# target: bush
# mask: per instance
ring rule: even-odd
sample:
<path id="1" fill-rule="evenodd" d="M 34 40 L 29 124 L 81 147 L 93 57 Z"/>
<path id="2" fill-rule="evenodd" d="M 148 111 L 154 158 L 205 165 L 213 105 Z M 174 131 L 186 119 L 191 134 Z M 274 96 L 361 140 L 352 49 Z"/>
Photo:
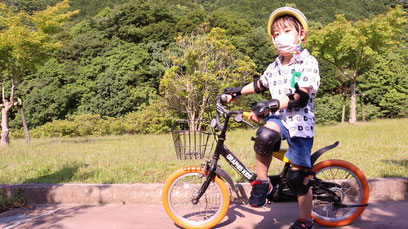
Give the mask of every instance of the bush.
<path id="1" fill-rule="evenodd" d="M 365 120 L 367 121 L 382 117 L 383 113 L 383 112 L 379 111 L 382 109 L 372 104 L 365 104 L 364 106 Z M 362 120 L 361 104 L 357 104 L 356 108 L 357 110 L 357 120 Z"/>
<path id="2" fill-rule="evenodd" d="M 160 100 L 156 100 L 152 105 L 141 107 L 139 112 L 131 112 L 124 116 L 117 118 L 109 117 L 105 119 L 99 115 L 86 114 L 80 115 L 70 115 L 64 120 L 56 120 L 49 122 L 30 131 L 30 136 L 35 138 L 48 137 L 70 137 L 89 136 L 116 135 L 133 134 L 162 133 L 169 132 L 175 118 L 172 114 L 165 110 L 164 106 Z M 25 136 L 23 129 L 12 130 L 10 135 L 14 138 L 24 138 Z"/>
<path id="3" fill-rule="evenodd" d="M 315 111 L 316 123 L 319 124 L 331 124 L 342 121 L 341 120 L 342 112 L 343 100 L 343 96 L 339 95 L 324 95 L 323 97 L 315 99 Z"/>
<path id="4" fill-rule="evenodd" d="M 3 189 L 0 193 L 0 213 L 1 213 L 10 209 L 13 208 L 21 207 L 25 205 L 27 201 L 27 199 L 26 195 L 23 194 L 21 189 L 18 189 L 11 193 L 6 193 Z"/>
<path id="5" fill-rule="evenodd" d="M 100 115 L 95 115 L 85 114 L 75 116 L 71 115 L 67 116 L 67 119 L 63 120 L 55 120 L 37 128 L 32 131 L 31 134 L 34 137 L 71 137 L 82 136 L 95 135 L 97 136 L 110 134 L 109 131 L 109 124 L 107 120 L 102 119 Z"/>
<path id="6" fill-rule="evenodd" d="M 171 112 L 165 109 L 165 106 L 161 100 L 155 100 L 154 103 L 146 107 L 139 112 L 132 112 L 126 115 L 122 118 L 124 126 L 124 130 L 128 133 L 139 133 L 143 134 L 152 133 L 162 133 L 169 132 L 173 123 L 176 118 Z"/>
<path id="7" fill-rule="evenodd" d="M 316 123 L 321 124 L 327 125 L 336 123 L 341 121 L 342 114 L 342 110 L 344 98 L 342 95 L 325 95 L 320 98 L 316 98 L 315 107 Z M 380 108 L 372 104 L 364 104 L 364 108 L 365 118 L 366 121 L 373 120 L 373 119 L 381 117 L 382 115 Z M 359 102 L 359 98 L 357 98 L 356 108 L 357 114 L 357 120 L 362 120 L 361 103 Z M 347 122 L 349 116 L 350 110 L 350 102 L 348 97 L 346 101 L 345 118 L 345 122 Z"/>

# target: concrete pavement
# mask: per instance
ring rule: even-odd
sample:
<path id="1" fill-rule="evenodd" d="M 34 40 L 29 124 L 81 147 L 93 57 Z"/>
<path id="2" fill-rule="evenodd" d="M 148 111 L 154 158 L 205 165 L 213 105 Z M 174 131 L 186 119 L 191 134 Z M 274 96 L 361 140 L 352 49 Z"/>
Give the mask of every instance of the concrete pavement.
<path id="1" fill-rule="evenodd" d="M 34 210 L 28 211 L 39 211 L 42 215 L 36 218 L 32 218 L 28 217 L 19 221 L 17 220 L 8 223 L 4 223 L 4 213 L 0 215 L 0 225 L 3 228 L 14 228 L 18 229 L 29 228 L 43 229 L 54 228 L 76 229 L 80 228 L 95 229 L 103 229 L 112 228 L 125 229 L 129 228 L 148 229 L 178 228 L 167 216 L 162 206 L 157 204 L 153 205 L 138 204 L 128 205 L 40 205 Z M 286 202 L 284 203 L 274 203 L 261 208 L 252 208 L 247 205 L 231 205 L 227 215 L 215 228 L 226 229 L 255 229 L 288 228 L 298 215 L 298 211 L 297 204 L 292 202 Z M 380 201 L 370 202 L 370 204 L 363 213 L 362 216 L 349 225 L 341 228 L 348 229 L 353 229 L 360 228 L 369 229 L 408 228 L 408 224 L 406 220 L 408 209 L 408 201 L 390 201 L 384 202 Z M 323 227 L 316 225 L 315 228 L 318 229 Z M 35 212 L 32 217 L 36 216 Z"/>
<path id="2" fill-rule="evenodd" d="M 161 204 L 161 191 L 164 184 L 22 184 L 18 185 L 0 185 L 0 190 L 11 193 L 19 189 L 26 194 L 34 208 L 18 208 L 0 214 L 0 228 L 85 228 L 89 229 L 122 228 L 156 229 L 161 228 L 178 228 L 167 216 Z M 369 179 L 370 193 L 369 207 L 367 207 L 362 216 L 351 224 L 343 228 L 408 228 L 408 224 L 406 220 L 408 209 L 408 178 L 380 178 L 378 179 Z M 216 228 L 253 229 L 280 228 L 287 228 L 296 218 L 298 214 L 298 208 L 296 203 L 274 203 L 259 209 L 252 208 L 247 205 L 232 204 L 226 217 Z M 245 191 L 249 196 L 250 188 L 249 184 L 243 184 Z"/>

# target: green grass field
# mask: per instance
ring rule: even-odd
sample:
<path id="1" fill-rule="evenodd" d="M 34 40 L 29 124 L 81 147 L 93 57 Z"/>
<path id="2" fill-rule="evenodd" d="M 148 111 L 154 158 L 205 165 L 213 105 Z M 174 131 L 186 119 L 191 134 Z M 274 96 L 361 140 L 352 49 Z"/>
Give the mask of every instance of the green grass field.
<path id="1" fill-rule="evenodd" d="M 26 145 L 23 140 L 12 140 L 10 147 L 0 148 L 0 183 L 139 183 L 164 182 L 167 176 L 179 167 L 186 165 L 201 165 L 201 160 L 182 161 L 176 158 L 173 144 L 170 133 L 164 135 L 140 135 L 70 138 L 32 139 L 31 145 Z M 358 166 L 368 178 L 387 177 L 408 177 L 408 119 L 400 119 L 398 120 L 378 120 L 371 122 L 352 125 L 348 124 L 341 124 L 333 126 L 316 126 L 316 133 L 314 150 L 333 143 L 338 140 L 341 144 L 336 148 L 324 154 L 319 160 L 334 158 L 346 160 Z M 253 143 L 249 138 L 255 135 L 255 130 L 239 130 L 228 132 L 226 144 L 253 172 L 255 170 L 254 163 Z M 279 173 L 284 163 L 274 159 L 270 170 L 271 174 Z M 221 164 L 237 182 L 241 179 L 227 163 L 222 159 Z"/>

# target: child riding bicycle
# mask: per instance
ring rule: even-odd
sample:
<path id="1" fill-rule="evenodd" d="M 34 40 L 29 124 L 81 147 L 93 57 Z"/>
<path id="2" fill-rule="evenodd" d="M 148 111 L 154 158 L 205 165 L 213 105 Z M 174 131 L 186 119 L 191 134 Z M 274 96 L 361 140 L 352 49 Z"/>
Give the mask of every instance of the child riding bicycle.
<path id="1" fill-rule="evenodd" d="M 251 93 L 260 93 L 269 89 L 272 99 L 268 101 L 262 101 L 253 106 L 249 118 L 258 123 L 263 119 L 265 124 L 260 127 L 256 133 L 254 148 L 256 157 L 256 163 L 257 179 L 251 183 L 252 188 L 249 204 L 254 207 L 260 207 L 266 204 L 266 196 L 273 190 L 267 175 L 272 158 L 272 153 L 279 150 L 281 146 L 281 140 L 287 140 L 289 148 L 285 156 L 293 163 L 287 177 L 288 184 L 294 193 L 297 194 L 299 207 L 299 217 L 290 228 L 313 228 L 313 223 L 311 219 L 312 196 L 308 176 L 308 172 L 311 167 L 310 156 L 313 144 L 315 119 L 313 106 L 314 97 L 318 90 L 320 83 L 319 69 L 317 60 L 305 49 L 302 50 L 302 45 L 306 40 L 308 29 L 307 20 L 303 13 L 296 9 L 289 7 L 277 8 L 270 16 L 268 23 L 268 35 L 280 54 L 273 63 L 269 65 L 261 77 L 243 87 L 227 88 L 224 93 L 228 95 L 228 102 L 243 95 Z"/>

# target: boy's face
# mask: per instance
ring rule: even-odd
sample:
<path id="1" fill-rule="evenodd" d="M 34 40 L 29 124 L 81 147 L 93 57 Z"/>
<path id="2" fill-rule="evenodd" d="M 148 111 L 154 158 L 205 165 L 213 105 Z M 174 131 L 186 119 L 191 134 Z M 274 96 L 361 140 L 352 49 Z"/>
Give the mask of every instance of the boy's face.
<path id="1" fill-rule="evenodd" d="M 274 23 L 272 27 L 272 35 L 274 40 L 280 36 L 284 34 L 286 35 L 290 35 L 295 37 L 295 43 L 298 44 L 300 40 L 302 40 L 305 38 L 305 34 L 303 28 L 300 32 L 300 35 L 299 32 L 299 28 L 295 28 L 297 27 L 293 24 L 291 23 L 286 22 L 288 23 Z"/>

